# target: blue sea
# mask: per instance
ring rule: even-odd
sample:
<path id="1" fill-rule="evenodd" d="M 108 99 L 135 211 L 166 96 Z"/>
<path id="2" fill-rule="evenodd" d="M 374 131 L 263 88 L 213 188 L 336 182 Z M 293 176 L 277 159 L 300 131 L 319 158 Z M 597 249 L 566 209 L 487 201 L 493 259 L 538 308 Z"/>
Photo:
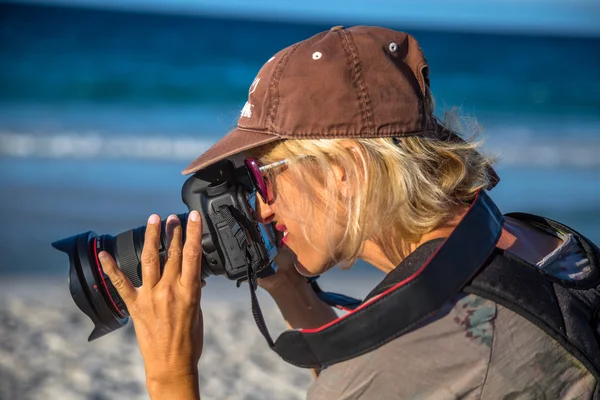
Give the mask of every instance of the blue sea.
<path id="1" fill-rule="evenodd" d="M 180 198 L 182 168 L 234 126 L 247 95 L 248 87 L 264 62 L 280 49 L 331 27 L 308 22 L 302 23 L 152 14 L 0 3 L 0 272 L 5 275 L 65 275 L 66 259 L 49 246 L 54 240 L 88 230 L 113 234 L 143 224 L 150 213 L 167 214 L 186 210 Z M 535 212 L 565 222 L 600 244 L 600 37 L 523 35 L 411 29 L 428 58 L 438 115 L 457 106 L 462 114 L 479 119 L 488 151 L 499 155 L 498 171 L 503 181 L 491 193 L 504 211 Z"/>

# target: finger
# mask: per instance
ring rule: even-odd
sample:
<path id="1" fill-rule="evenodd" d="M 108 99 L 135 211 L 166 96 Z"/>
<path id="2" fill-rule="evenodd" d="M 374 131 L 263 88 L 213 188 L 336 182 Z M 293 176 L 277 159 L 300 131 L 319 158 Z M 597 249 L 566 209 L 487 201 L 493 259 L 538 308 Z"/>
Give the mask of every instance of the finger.
<path id="1" fill-rule="evenodd" d="M 149 217 L 145 233 L 144 245 L 143 246 L 141 258 L 142 270 L 142 287 L 152 289 L 157 284 L 160 279 L 160 263 L 159 250 L 161 225 L 159 215 L 154 214 Z"/>
<path id="2" fill-rule="evenodd" d="M 104 273 L 107 275 L 127 307 L 133 303 L 137 297 L 137 291 L 131 282 L 117 265 L 112 257 L 107 252 L 103 251 L 98 256 Z"/>
<path id="3" fill-rule="evenodd" d="M 178 279 L 181 273 L 182 255 L 182 228 L 179 219 L 176 215 L 170 215 L 167 220 L 166 224 L 167 236 L 167 241 L 168 245 L 167 250 L 167 261 L 163 273 L 163 279 L 173 280 Z"/>
<path id="4" fill-rule="evenodd" d="M 169 257 L 168 250 L 170 248 L 171 242 L 173 238 L 173 233 L 175 225 L 175 222 L 172 215 L 170 215 L 167 219 L 164 225 L 164 227 L 166 235 L 166 246 L 167 252 L 166 250 L 164 256 L 164 260 L 165 264 L 167 262 Z"/>
<path id="5" fill-rule="evenodd" d="M 189 214 L 188 219 L 186 233 L 186 240 L 183 249 L 183 258 L 181 276 L 180 281 L 181 285 L 187 288 L 195 288 L 199 286 L 201 277 L 202 242 L 202 224 L 200 214 L 194 210 Z"/>

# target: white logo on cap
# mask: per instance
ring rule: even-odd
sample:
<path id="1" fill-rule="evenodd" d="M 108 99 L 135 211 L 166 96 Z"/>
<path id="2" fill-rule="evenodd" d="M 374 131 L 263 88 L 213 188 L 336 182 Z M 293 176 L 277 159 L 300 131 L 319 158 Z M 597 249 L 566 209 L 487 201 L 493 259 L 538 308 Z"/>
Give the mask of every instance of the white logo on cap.
<path id="1" fill-rule="evenodd" d="M 252 109 L 253 105 L 248 101 L 247 101 L 241 111 L 241 117 L 250 118 L 252 115 Z M 249 95 L 251 95 L 256 89 L 260 81 L 260 77 L 256 77 L 252 83 L 249 90 Z"/>
<path id="2" fill-rule="evenodd" d="M 241 111 L 241 117 L 250 118 L 252 115 L 252 109 L 253 105 L 248 102 L 247 101 Z"/>

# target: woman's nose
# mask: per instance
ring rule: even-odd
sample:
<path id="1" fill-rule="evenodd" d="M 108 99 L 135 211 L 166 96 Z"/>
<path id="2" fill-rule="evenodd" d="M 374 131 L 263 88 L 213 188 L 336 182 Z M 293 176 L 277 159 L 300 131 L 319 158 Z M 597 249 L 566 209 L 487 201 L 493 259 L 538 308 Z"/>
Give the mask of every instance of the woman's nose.
<path id="1" fill-rule="evenodd" d="M 263 201 L 261 197 L 257 195 L 255 205 L 255 214 L 257 221 L 264 224 L 269 223 L 273 220 L 274 214 L 270 206 Z"/>

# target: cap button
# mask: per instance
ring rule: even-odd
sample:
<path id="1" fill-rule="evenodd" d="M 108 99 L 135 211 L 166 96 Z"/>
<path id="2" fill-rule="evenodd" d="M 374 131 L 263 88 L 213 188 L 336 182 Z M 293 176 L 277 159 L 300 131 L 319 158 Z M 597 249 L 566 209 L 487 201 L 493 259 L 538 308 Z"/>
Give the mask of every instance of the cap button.
<path id="1" fill-rule="evenodd" d="M 344 26 L 338 25 L 340 26 L 335 26 L 330 29 L 330 31 L 334 32 L 336 31 L 343 30 L 344 28 Z"/>

